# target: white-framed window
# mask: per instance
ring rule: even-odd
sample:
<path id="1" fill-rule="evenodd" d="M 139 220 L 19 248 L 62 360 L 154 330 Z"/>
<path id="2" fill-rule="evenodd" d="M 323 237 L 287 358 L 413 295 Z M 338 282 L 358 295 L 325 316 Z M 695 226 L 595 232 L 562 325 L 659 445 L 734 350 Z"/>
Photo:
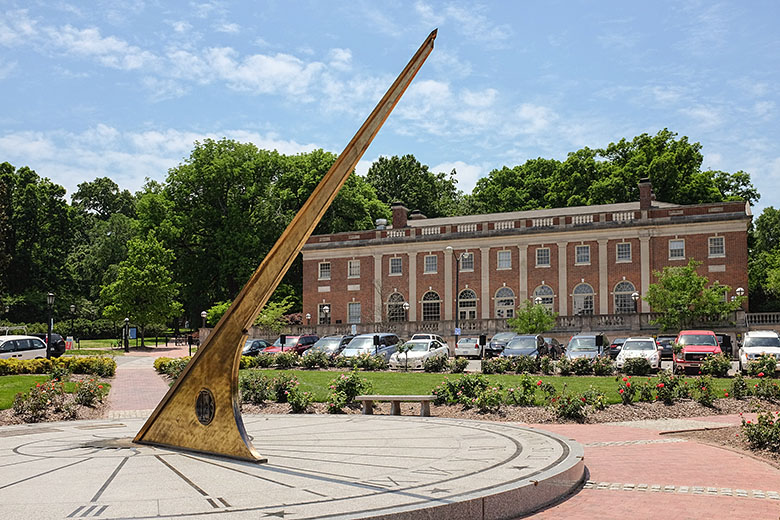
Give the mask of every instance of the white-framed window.
<path id="1" fill-rule="evenodd" d="M 361 323 L 361 302 L 348 302 L 348 312 L 347 323 Z"/>
<path id="2" fill-rule="evenodd" d="M 685 243 L 684 239 L 669 239 L 669 260 L 685 260 Z"/>
<path id="3" fill-rule="evenodd" d="M 403 307 L 405 301 L 404 297 L 400 293 L 394 292 L 388 297 L 387 311 L 388 321 L 393 322 L 399 322 L 408 321 L 407 311 Z"/>
<path id="4" fill-rule="evenodd" d="M 424 258 L 424 274 L 433 274 L 437 273 L 438 269 L 438 257 L 435 255 L 426 255 Z"/>
<path id="5" fill-rule="evenodd" d="M 319 262 L 319 269 L 318 280 L 331 280 L 331 262 Z"/>
<path id="6" fill-rule="evenodd" d="M 360 278 L 360 260 L 348 260 L 348 278 Z"/>
<path id="7" fill-rule="evenodd" d="M 503 251 L 498 251 L 497 256 L 497 269 L 511 269 L 511 251 L 505 250 L 501 250 Z"/>
<path id="8" fill-rule="evenodd" d="M 594 298 L 595 294 L 591 286 L 586 283 L 581 283 L 574 288 L 573 293 L 573 309 L 575 315 L 592 315 L 594 312 Z"/>
<path id="9" fill-rule="evenodd" d="M 575 265 L 590 264 L 590 245 L 577 245 L 575 248 Z"/>
<path id="10" fill-rule="evenodd" d="M 398 257 L 394 257 L 389 259 L 389 275 L 402 275 L 402 258 Z"/>
<path id="11" fill-rule="evenodd" d="M 550 267 L 551 261 L 550 248 L 536 248 L 536 267 Z"/>
<path id="12" fill-rule="evenodd" d="M 622 242 L 616 244 L 616 262 L 632 262 L 632 250 L 630 242 Z"/>
<path id="13" fill-rule="evenodd" d="M 470 289 L 464 289 L 459 295 L 457 304 L 459 320 L 471 320 L 476 319 L 477 299 L 476 293 Z"/>
<path id="14" fill-rule="evenodd" d="M 502 287 L 496 292 L 495 299 L 496 318 L 510 318 L 514 317 L 515 299 L 515 293 L 508 287 Z"/>
<path id="15" fill-rule="evenodd" d="M 724 237 L 709 237 L 708 241 L 709 247 L 709 257 L 725 257 L 725 241 Z"/>
<path id="16" fill-rule="evenodd" d="M 439 295 L 434 291 L 428 291 L 423 295 L 422 302 L 422 317 L 423 321 L 440 321 L 441 317 L 440 308 L 441 301 Z"/>
<path id="17" fill-rule="evenodd" d="M 552 288 L 546 285 L 539 285 L 534 291 L 533 295 L 535 302 L 536 297 L 541 297 L 541 302 L 540 304 L 544 306 L 551 312 L 553 311 L 554 299 L 554 292 Z"/>
<path id="18" fill-rule="evenodd" d="M 462 253 L 460 257 L 460 272 L 469 271 L 474 271 L 474 253 Z"/>
<path id="19" fill-rule="evenodd" d="M 626 281 L 624 280 L 615 285 L 614 292 L 614 313 L 619 314 L 632 313 L 636 312 L 636 304 L 633 300 L 632 295 L 636 290 L 632 282 Z"/>

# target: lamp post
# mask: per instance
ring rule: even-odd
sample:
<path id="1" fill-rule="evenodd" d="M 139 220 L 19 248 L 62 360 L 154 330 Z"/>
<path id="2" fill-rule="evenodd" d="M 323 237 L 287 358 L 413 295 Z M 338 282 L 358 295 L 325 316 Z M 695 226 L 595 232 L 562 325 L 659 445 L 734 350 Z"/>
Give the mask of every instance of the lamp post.
<path id="1" fill-rule="evenodd" d="M 206 328 L 206 323 L 207 311 L 202 311 L 200 315 L 201 315 L 202 319 L 202 328 Z"/>
<path id="2" fill-rule="evenodd" d="M 55 299 L 55 295 L 51 292 L 47 293 L 48 317 L 48 326 L 47 339 L 46 356 L 48 360 L 51 356 L 51 338 L 53 326 L 53 307 Z"/>
<path id="3" fill-rule="evenodd" d="M 311 321 L 311 313 L 306 313 L 305 317 L 307 321 L 307 325 L 310 325 Z"/>
<path id="4" fill-rule="evenodd" d="M 455 259 L 456 263 L 455 292 L 455 318 L 454 322 L 455 334 L 455 344 L 458 344 L 460 332 L 459 327 L 459 279 L 460 263 L 464 253 L 456 255 L 452 246 L 447 246 L 445 249 L 451 253 Z"/>
<path id="5" fill-rule="evenodd" d="M 75 304 L 71 304 L 70 307 L 71 327 L 70 326 L 71 331 L 71 335 L 75 338 L 74 325 L 74 316 L 76 308 Z"/>
<path id="6" fill-rule="evenodd" d="M 534 299 L 535 306 L 536 305 L 541 305 L 543 300 L 540 296 L 536 296 Z"/>
<path id="7" fill-rule="evenodd" d="M 330 322 L 329 314 L 330 312 L 330 307 L 326 305 L 322 308 L 322 309 L 325 319 L 324 318 L 325 324 L 329 324 Z"/>
<path id="8" fill-rule="evenodd" d="M 404 313 L 405 320 L 408 321 L 409 319 L 408 312 L 410 308 L 410 304 L 408 302 L 404 302 L 402 305 L 402 306 Z"/>
<path id="9" fill-rule="evenodd" d="M 124 350 L 127 354 L 129 351 L 129 316 L 124 319 L 125 324 L 124 329 Z"/>
<path id="10" fill-rule="evenodd" d="M 635 291 L 631 294 L 631 298 L 634 304 L 634 309 L 635 313 L 638 313 L 638 301 L 640 298 L 640 294 Z"/>

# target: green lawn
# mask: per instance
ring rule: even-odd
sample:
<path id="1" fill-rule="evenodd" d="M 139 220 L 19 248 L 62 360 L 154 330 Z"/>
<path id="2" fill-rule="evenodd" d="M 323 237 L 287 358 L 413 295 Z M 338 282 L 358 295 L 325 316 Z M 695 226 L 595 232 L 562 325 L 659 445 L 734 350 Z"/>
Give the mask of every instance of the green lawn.
<path id="1" fill-rule="evenodd" d="M 64 355 L 68 355 L 91 356 L 121 356 L 125 354 L 124 350 L 110 349 L 106 350 L 94 348 L 87 349 L 83 348 L 81 349 L 77 349 L 67 350 Z"/>
<path id="2" fill-rule="evenodd" d="M 399 394 L 403 395 L 420 394 L 427 394 L 446 377 L 459 378 L 460 374 L 446 374 L 411 372 L 358 372 L 361 376 L 372 383 L 374 394 Z M 569 392 L 581 393 L 589 389 L 590 385 L 606 394 L 608 404 L 619 404 L 618 384 L 615 380 L 615 376 L 550 376 L 532 375 L 534 379 L 552 383 L 560 391 L 565 383 Z M 261 370 L 268 377 L 274 377 L 280 373 L 287 373 L 297 377 L 303 390 L 312 392 L 314 400 L 318 402 L 327 402 L 330 382 L 340 374 L 348 372 L 293 370 L 284 371 L 274 370 Z M 499 383 L 505 388 L 517 386 L 521 376 L 512 374 L 485 375 L 493 383 Z M 724 391 L 730 387 L 732 378 L 714 379 L 717 396 L 722 396 Z M 647 377 L 635 377 L 631 379 L 638 384 L 647 381 Z M 651 377 L 651 384 L 655 384 L 656 377 Z M 694 381 L 694 377 L 686 380 Z"/>
<path id="3" fill-rule="evenodd" d="M 27 392 L 38 383 L 46 383 L 49 379 L 48 375 L 44 374 L 38 374 L 36 375 L 22 375 L 4 376 L 0 377 L 0 409 L 6 409 L 11 408 L 16 394 L 20 392 Z M 74 392 L 76 384 L 73 382 L 65 382 L 65 390 L 70 393 Z"/>

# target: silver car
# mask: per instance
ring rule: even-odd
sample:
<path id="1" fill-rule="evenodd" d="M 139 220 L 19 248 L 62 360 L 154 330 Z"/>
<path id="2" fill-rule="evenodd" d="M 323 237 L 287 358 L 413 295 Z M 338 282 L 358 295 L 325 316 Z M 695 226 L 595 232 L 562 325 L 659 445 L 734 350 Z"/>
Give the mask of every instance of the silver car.
<path id="1" fill-rule="evenodd" d="M 396 344 L 401 341 L 395 334 L 385 333 L 379 333 L 375 334 L 361 334 L 354 337 L 347 345 L 339 356 L 346 357 L 355 357 L 362 354 L 381 355 L 388 361 L 391 355 L 396 351 Z M 375 344 L 375 337 L 377 337 L 376 342 L 379 344 Z"/>
<path id="2" fill-rule="evenodd" d="M 454 355 L 457 357 L 461 356 L 466 357 L 473 357 L 478 359 L 482 357 L 483 348 L 479 343 L 479 337 L 471 336 L 463 336 L 458 341 L 456 345 Z"/>
<path id="3" fill-rule="evenodd" d="M 420 339 L 407 341 L 403 346 L 409 349 L 403 353 L 397 351 L 390 356 L 389 364 L 391 369 L 423 369 L 425 360 L 436 357 L 442 357 L 447 360 L 449 354 L 449 350 L 447 346 L 436 340 L 426 339 Z"/>

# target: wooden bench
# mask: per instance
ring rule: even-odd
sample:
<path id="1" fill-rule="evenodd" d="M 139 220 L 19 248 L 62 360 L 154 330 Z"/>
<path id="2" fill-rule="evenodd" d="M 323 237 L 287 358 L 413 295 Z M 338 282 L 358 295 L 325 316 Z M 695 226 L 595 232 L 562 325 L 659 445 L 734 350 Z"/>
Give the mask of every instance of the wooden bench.
<path id="1" fill-rule="evenodd" d="M 355 399 L 362 402 L 362 413 L 365 415 L 373 414 L 373 405 L 374 401 L 389 401 L 391 404 L 391 415 L 402 415 L 400 402 L 420 402 L 421 406 L 420 416 L 425 417 L 430 417 L 430 403 L 435 399 L 435 395 L 362 395 L 355 398 Z"/>

